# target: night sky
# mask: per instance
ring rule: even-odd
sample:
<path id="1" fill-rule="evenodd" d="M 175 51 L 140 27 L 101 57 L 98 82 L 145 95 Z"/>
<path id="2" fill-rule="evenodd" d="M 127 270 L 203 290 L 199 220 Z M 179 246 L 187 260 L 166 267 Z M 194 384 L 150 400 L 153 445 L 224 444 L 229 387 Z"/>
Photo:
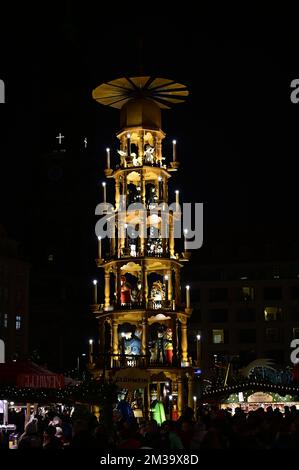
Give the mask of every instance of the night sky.
<path id="1" fill-rule="evenodd" d="M 118 111 L 98 105 L 91 98 L 92 89 L 104 81 L 119 77 L 142 74 L 173 78 L 187 85 L 191 93 L 187 102 L 163 113 L 163 126 L 167 135 L 165 145 L 166 156 L 170 159 L 172 138 L 177 138 L 181 170 L 171 185 L 171 190 L 180 189 L 184 201 L 204 202 L 204 244 L 223 233 L 229 234 L 242 229 L 250 243 L 251 231 L 258 227 L 266 237 L 287 232 L 297 224 L 298 182 L 297 168 L 298 148 L 299 106 L 290 103 L 290 81 L 299 77 L 298 41 L 299 33 L 290 24 L 288 36 L 282 33 L 278 23 L 269 20 L 240 33 L 221 34 L 213 20 L 211 28 L 207 27 L 206 19 L 189 11 L 188 15 L 163 15 L 158 18 L 158 12 L 137 16 L 108 14 L 92 3 L 76 7 L 61 1 L 58 8 L 45 4 L 38 10 L 27 5 L 15 17 L 11 11 L 1 17 L 1 40 L 0 77 L 6 84 L 6 105 L 0 105 L 0 169 L 1 212 L 0 223 L 7 229 L 9 236 L 19 241 L 22 254 L 31 262 L 34 277 L 45 270 L 47 254 L 55 250 L 58 270 L 67 286 L 76 284 L 73 313 L 68 312 L 64 318 L 75 317 L 73 344 L 66 333 L 62 340 L 77 352 L 85 346 L 86 338 L 93 326 L 87 321 L 90 283 L 96 272 L 94 261 L 96 252 L 94 207 L 100 201 L 106 146 L 116 149 L 115 135 L 119 125 Z M 58 145 L 55 137 L 60 131 L 65 137 L 66 155 L 52 157 Z M 41 324 L 36 322 L 31 331 L 36 335 Z M 63 332 L 69 328 L 68 320 L 61 322 Z M 83 147 L 83 138 L 88 137 L 88 150 Z M 195 264 L 200 262 L 200 250 L 195 256 Z"/>

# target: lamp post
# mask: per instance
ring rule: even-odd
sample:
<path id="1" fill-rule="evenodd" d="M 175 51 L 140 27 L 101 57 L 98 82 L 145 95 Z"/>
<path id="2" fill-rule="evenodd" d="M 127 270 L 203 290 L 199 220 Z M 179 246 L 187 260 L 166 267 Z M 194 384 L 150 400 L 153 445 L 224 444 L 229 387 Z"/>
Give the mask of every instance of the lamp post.
<path id="1" fill-rule="evenodd" d="M 195 420 L 197 416 L 197 396 L 193 396 L 194 412 Z"/>
<path id="2" fill-rule="evenodd" d="M 78 377 L 79 379 L 80 369 L 80 357 L 85 357 L 87 355 L 84 353 L 82 353 L 81 356 L 79 354 L 77 357 L 77 371 Z"/>
<path id="3" fill-rule="evenodd" d="M 201 351 L 201 344 L 200 339 L 201 341 L 201 335 L 199 334 L 196 335 L 197 343 L 197 367 L 200 367 Z"/>

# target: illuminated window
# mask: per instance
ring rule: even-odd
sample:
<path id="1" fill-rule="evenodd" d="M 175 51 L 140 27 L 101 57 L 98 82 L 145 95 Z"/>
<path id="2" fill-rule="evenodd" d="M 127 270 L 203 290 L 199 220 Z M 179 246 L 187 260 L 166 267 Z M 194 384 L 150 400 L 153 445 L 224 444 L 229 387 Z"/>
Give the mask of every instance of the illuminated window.
<path id="1" fill-rule="evenodd" d="M 244 302 L 253 301 L 254 299 L 254 287 L 244 286 L 240 288 L 239 295 L 240 301 L 246 301 Z"/>
<path id="2" fill-rule="evenodd" d="M 264 317 L 265 321 L 278 321 L 282 320 L 282 308 L 278 307 L 266 307 L 264 310 Z"/>
<path id="3" fill-rule="evenodd" d="M 16 317 L 16 330 L 20 330 L 21 326 L 21 317 L 22 316 L 18 315 Z"/>
<path id="4" fill-rule="evenodd" d="M 222 329 L 213 329 L 212 332 L 213 339 L 213 343 L 216 344 L 224 343 L 224 330 Z"/>
<path id="5" fill-rule="evenodd" d="M 49 254 L 48 257 L 48 261 L 51 262 L 54 260 L 54 255 L 53 254 Z"/>

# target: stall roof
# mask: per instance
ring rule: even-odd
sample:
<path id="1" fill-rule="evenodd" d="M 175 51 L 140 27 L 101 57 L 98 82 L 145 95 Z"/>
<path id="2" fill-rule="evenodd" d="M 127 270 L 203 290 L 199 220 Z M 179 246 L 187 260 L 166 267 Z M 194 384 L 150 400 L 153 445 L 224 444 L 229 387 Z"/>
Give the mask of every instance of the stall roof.
<path id="1" fill-rule="evenodd" d="M 28 388 L 63 388 L 65 384 L 64 376 L 53 372 L 31 361 L 10 361 L 0 365 L 0 384 L 3 384 Z"/>

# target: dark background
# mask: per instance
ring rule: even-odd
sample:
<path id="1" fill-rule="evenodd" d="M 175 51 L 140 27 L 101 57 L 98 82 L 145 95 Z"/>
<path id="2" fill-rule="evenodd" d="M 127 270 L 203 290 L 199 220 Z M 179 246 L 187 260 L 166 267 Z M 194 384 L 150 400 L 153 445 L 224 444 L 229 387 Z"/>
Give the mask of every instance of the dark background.
<path id="1" fill-rule="evenodd" d="M 281 22 L 270 18 L 243 27 L 243 17 L 239 22 L 239 32 L 234 32 L 226 23 L 219 21 L 224 30 L 219 28 L 213 17 L 208 19 L 194 10 L 162 13 L 149 7 L 146 12 L 133 16 L 131 12 L 103 11 L 101 4 L 87 3 L 76 6 L 71 2 L 45 3 L 41 6 L 25 5 L 1 14 L 1 41 L 0 74 L 6 85 L 6 104 L 0 107 L 0 221 L 10 236 L 20 242 L 20 252 L 31 264 L 31 350 L 37 349 L 43 358 L 54 367 L 76 366 L 76 356 L 87 349 L 87 339 L 96 335 L 88 307 L 91 297 L 91 280 L 98 275 L 95 268 L 96 249 L 94 208 L 101 199 L 106 146 L 113 148 L 112 161 L 116 162 L 116 133 L 119 123 L 118 111 L 99 105 L 91 99 L 92 89 L 104 81 L 127 75 L 145 74 L 175 79 L 187 85 L 191 93 L 186 103 L 164 112 L 163 126 L 166 133 L 165 154 L 170 159 L 172 138 L 177 138 L 181 171 L 171 183 L 171 190 L 180 189 L 183 201 L 204 202 L 204 248 L 193 255 L 193 266 L 197 266 L 215 239 L 228 238 L 258 246 L 260 238 L 252 235 L 257 232 L 266 239 L 277 238 L 287 242 L 297 231 L 298 175 L 297 171 L 299 107 L 290 102 L 290 81 L 299 77 L 298 40 L 297 25 L 288 23 L 288 32 L 282 32 Z M 60 131 L 64 136 L 64 152 L 60 152 L 55 137 Z M 83 138 L 88 137 L 88 148 L 84 149 Z M 48 254 L 53 254 L 55 260 L 49 264 Z M 192 272 L 187 270 L 185 277 L 189 282 Z"/>

